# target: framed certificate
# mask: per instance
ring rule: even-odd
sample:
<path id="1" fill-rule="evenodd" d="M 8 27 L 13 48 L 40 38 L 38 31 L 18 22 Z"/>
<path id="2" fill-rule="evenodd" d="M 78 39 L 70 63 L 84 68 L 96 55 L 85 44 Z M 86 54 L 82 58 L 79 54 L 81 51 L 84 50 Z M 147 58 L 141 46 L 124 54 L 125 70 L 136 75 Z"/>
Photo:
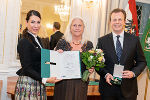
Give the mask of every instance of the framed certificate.
<path id="1" fill-rule="evenodd" d="M 42 49 L 41 52 L 41 75 L 43 78 L 52 77 L 57 77 L 59 79 L 72 79 L 81 78 L 81 69 L 80 56 L 80 52 L 78 51 L 65 51 L 62 53 L 58 53 L 57 51 L 51 50 Z"/>

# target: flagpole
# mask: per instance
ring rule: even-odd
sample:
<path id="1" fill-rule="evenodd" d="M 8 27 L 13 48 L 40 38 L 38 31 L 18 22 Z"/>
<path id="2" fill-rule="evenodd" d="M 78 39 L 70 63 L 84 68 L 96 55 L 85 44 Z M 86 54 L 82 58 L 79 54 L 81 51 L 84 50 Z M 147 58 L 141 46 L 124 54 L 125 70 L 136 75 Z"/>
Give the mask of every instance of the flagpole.
<path id="1" fill-rule="evenodd" d="M 144 96 L 144 100 L 146 100 L 147 92 L 148 86 L 149 74 L 149 70 L 150 69 L 146 68 L 147 75 L 146 80 L 145 92 Z"/>

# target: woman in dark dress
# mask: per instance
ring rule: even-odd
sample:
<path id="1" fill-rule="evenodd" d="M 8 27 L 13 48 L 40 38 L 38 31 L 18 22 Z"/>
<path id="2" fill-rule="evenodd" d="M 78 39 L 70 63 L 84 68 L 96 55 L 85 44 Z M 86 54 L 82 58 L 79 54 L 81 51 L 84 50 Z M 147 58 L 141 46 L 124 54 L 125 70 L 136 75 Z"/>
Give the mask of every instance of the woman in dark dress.
<path id="1" fill-rule="evenodd" d="M 43 47 L 40 39 L 37 35 L 39 31 L 40 27 L 41 17 L 39 12 L 34 10 L 31 10 L 27 13 L 26 22 L 27 27 L 26 28 L 23 32 L 22 38 L 19 42 L 17 48 L 18 51 L 21 64 L 21 69 L 17 71 L 17 75 L 19 75 L 15 90 L 15 100 L 47 100 L 46 92 L 46 88 L 44 84 L 42 84 L 47 82 L 50 83 L 54 83 L 57 81 L 58 81 L 55 77 L 47 78 L 41 78 L 41 48 Z"/>
<path id="2" fill-rule="evenodd" d="M 89 50 L 93 48 L 93 46 L 92 42 L 88 41 L 86 37 L 86 31 L 84 23 L 82 19 L 78 17 L 76 17 L 72 19 L 68 26 L 64 35 L 64 39 L 59 40 L 56 46 L 55 50 L 59 51 L 57 52 L 70 51 L 79 51 L 81 52 Z M 69 79 L 67 80 L 63 80 L 55 84 L 54 95 L 54 100 L 87 100 L 87 96 L 88 82 L 84 82 L 80 79 Z M 81 69 L 82 75 L 85 70 L 86 70 L 86 66 L 82 63 L 81 64 Z M 89 72 L 93 73 L 93 69 L 90 69 Z"/>

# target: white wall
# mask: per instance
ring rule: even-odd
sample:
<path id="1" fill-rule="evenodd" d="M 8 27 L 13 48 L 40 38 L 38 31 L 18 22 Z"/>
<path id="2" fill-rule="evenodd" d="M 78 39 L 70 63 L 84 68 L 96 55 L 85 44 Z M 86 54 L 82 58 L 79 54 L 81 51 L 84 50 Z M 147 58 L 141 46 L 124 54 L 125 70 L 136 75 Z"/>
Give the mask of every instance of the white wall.
<path id="1" fill-rule="evenodd" d="M 147 69 L 147 67 L 141 74 L 138 78 L 138 88 L 139 94 L 138 92 L 137 100 L 150 100 L 150 94 L 149 96 L 150 92 L 150 79 L 148 78 Z"/>
<path id="2" fill-rule="evenodd" d="M 8 100 L 11 98 L 7 97 L 7 77 L 10 76 L 16 75 L 15 73 L 18 69 L 20 65 L 16 58 L 17 54 L 16 55 L 17 51 L 16 48 L 17 44 L 17 40 L 19 27 L 20 9 L 21 5 L 21 1 L 19 0 L 0 0 L 0 80 L 3 80 L 3 85 L 1 93 L 2 95 L 1 100 Z"/>

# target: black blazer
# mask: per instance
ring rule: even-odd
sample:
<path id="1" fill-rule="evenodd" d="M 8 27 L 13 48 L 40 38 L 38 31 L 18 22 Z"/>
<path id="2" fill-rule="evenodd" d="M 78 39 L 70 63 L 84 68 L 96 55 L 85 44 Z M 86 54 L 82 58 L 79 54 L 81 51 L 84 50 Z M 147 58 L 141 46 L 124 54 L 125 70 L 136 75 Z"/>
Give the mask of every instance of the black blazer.
<path id="1" fill-rule="evenodd" d="M 142 48 L 138 37 L 135 36 L 128 33 L 124 32 L 124 33 L 123 52 L 121 56 L 120 63 L 122 65 L 124 65 L 124 70 L 129 70 L 134 72 L 135 74 L 135 78 L 129 79 L 123 79 L 122 81 L 121 88 L 122 94 L 126 97 L 136 96 L 138 93 L 137 82 L 137 78 L 144 69 L 146 66 L 146 62 Z M 113 75 L 114 64 L 118 64 L 117 57 L 115 50 L 114 42 L 113 41 L 113 37 L 112 33 L 110 33 L 105 36 L 98 39 L 98 42 L 97 47 L 102 49 L 104 51 L 105 63 L 106 66 L 97 73 L 99 73 L 101 77 L 100 82 L 100 93 L 101 93 L 108 96 L 112 95 L 115 90 L 115 88 L 114 88 L 107 83 L 104 77 L 105 77 L 106 73 L 109 73 Z"/>
<path id="2" fill-rule="evenodd" d="M 21 69 L 17 71 L 17 74 L 20 76 L 28 76 L 36 80 L 41 81 L 41 49 L 37 43 L 34 38 L 31 34 L 27 33 L 25 38 L 24 36 L 19 42 L 17 48 L 17 50 L 19 54 L 21 64 L 22 68 Z M 41 45 L 42 47 L 42 45 L 41 41 L 39 37 L 37 37 L 38 40 Z"/>
<path id="3" fill-rule="evenodd" d="M 57 31 L 57 32 L 52 35 L 51 34 L 50 41 L 50 50 L 53 50 L 56 46 L 56 45 L 60 38 L 61 39 L 63 35 L 64 34 L 59 31 Z"/>

